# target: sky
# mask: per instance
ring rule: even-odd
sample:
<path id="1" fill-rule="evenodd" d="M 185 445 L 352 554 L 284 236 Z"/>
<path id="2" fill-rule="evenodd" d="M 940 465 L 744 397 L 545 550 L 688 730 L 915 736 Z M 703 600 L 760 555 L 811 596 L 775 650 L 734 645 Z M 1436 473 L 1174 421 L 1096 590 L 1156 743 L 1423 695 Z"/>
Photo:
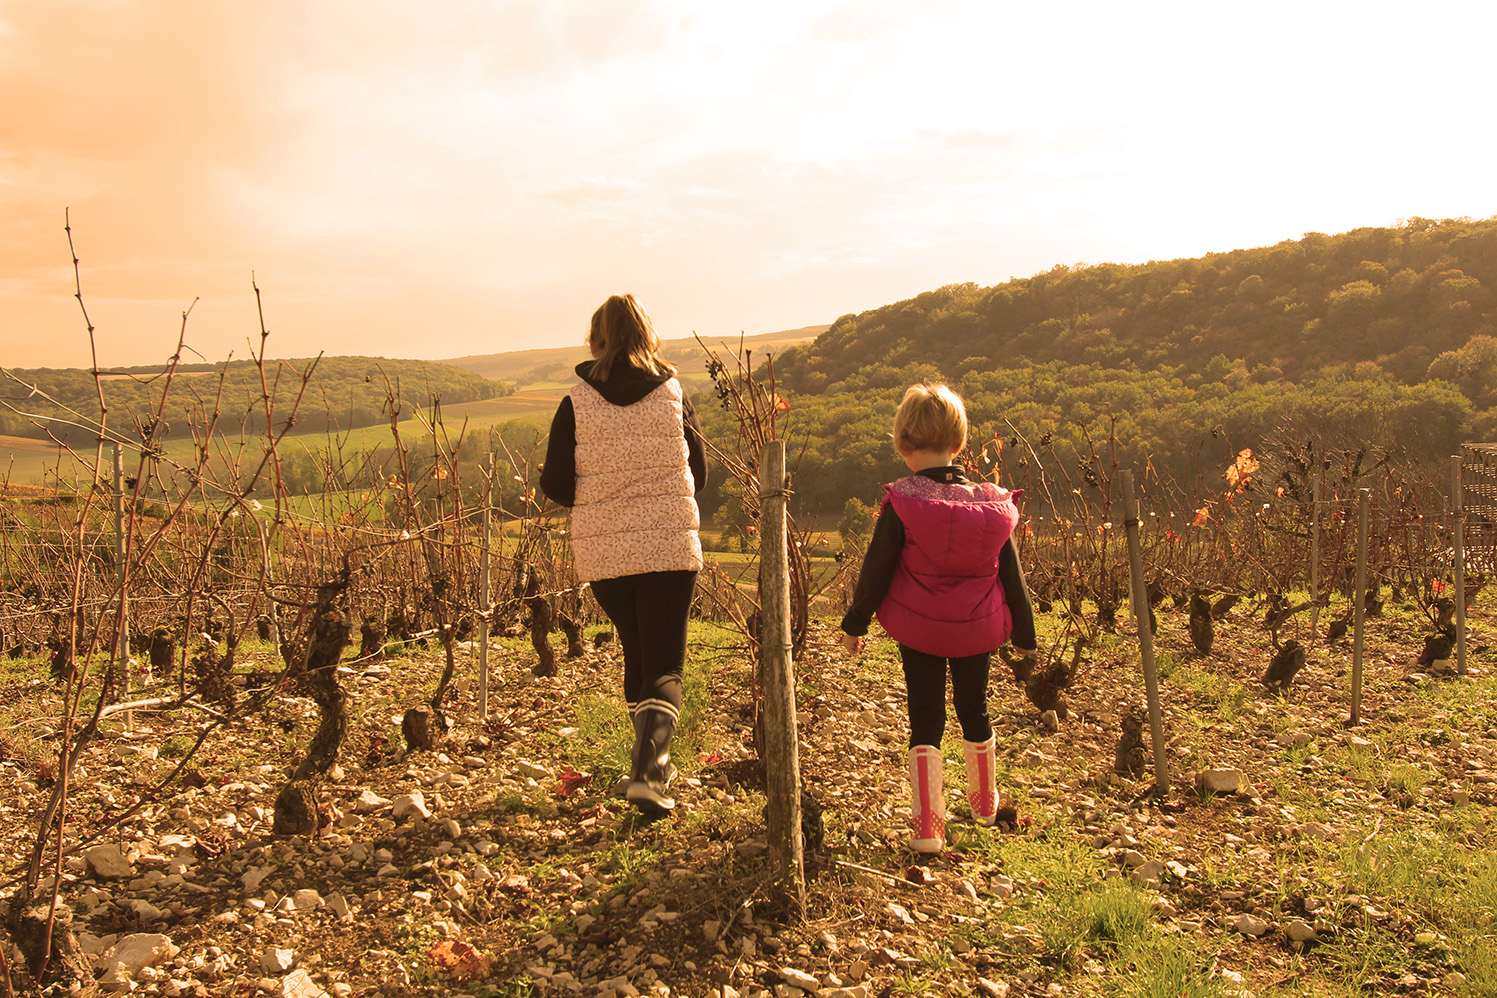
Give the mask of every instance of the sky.
<path id="1" fill-rule="evenodd" d="M 737 336 L 821 324 L 958 281 L 992 285 L 1064 265 L 1189 257 L 1409 219 L 1497 216 L 1490 39 L 1497 35 L 1497 4 L 1465 2 L 1053 3 L 994 0 L 765 0 L 752 4 L 662 0 L 0 0 L 0 367 L 115 367 L 164 364 L 184 337 L 184 361 L 244 359 L 261 349 L 258 285 L 270 359 L 345 354 L 434 359 L 581 343 L 591 313 L 609 293 L 634 292 L 666 338 Z"/>

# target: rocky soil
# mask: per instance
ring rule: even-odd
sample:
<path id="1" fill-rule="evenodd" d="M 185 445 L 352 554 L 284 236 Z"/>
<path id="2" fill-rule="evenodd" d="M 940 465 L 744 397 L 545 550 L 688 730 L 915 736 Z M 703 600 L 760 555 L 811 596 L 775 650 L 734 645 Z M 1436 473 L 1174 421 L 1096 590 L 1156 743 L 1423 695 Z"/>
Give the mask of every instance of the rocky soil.
<path id="1" fill-rule="evenodd" d="M 168 995 L 586 995 L 790 996 L 1111 994 L 1140 988 L 1123 960 L 1093 937 L 1058 939 L 1056 911 L 1100 883 L 1135 884 L 1146 893 L 1153 928 L 1198 955 L 1191 994 L 1296 993 L 1326 979 L 1355 982 L 1361 993 L 1458 993 L 1462 970 L 1419 939 L 1426 927 L 1393 899 L 1353 893 L 1321 864 L 1328 844 L 1353 849 L 1391 827 L 1461 815 L 1468 848 L 1480 850 L 1497 795 L 1497 710 L 1489 677 L 1493 623 L 1484 605 L 1472 609 L 1469 677 L 1438 677 L 1415 665 L 1422 634 L 1418 611 L 1369 620 L 1359 727 L 1348 727 L 1352 653 L 1346 640 L 1313 651 L 1284 697 L 1257 682 L 1272 653 L 1259 605 L 1247 600 L 1220 622 L 1212 655 L 1190 650 L 1184 609 L 1162 612 L 1156 647 L 1161 656 L 1170 785 L 1151 797 L 1153 755 L 1138 775 L 1114 772 L 1121 711 L 1145 700 L 1127 635 L 1096 653 L 1069 691 L 1066 717 L 1042 718 L 996 659 L 991 701 L 1014 823 L 992 830 L 972 826 L 961 798 L 960 753 L 947 751 L 951 849 L 936 857 L 908 853 L 904 702 L 892 647 L 882 640 L 849 662 L 820 625 L 799 664 L 802 775 L 821 812 L 807 850 L 808 905 L 801 916 L 776 893 L 765 844 L 763 780 L 754 758 L 747 667 L 740 657 L 712 656 L 698 725 L 678 746 L 678 809 L 659 821 L 638 814 L 618 796 L 625 719 L 613 696 L 621 666 L 608 644 L 564 663 L 559 678 L 535 679 L 519 646 L 497 650 L 489 722 L 479 723 L 476 682 L 468 672 L 446 709 L 456 723 L 440 752 L 404 752 L 398 716 L 434 686 L 440 663 L 434 652 L 344 671 L 357 716 L 337 770 L 321 790 L 326 827 L 311 839 L 271 834 L 272 802 L 316 724 L 314 703 L 287 690 L 267 708 L 214 729 L 167 792 L 150 795 L 204 729 L 205 714 L 140 712 L 93 745 L 77 770 L 71 829 L 86 838 L 62 858 L 62 901 L 104 991 Z M 54 696 L 46 673 L 11 664 L 0 668 L 0 831 L 8 894 L 50 785 Z M 1409 939 L 1404 957 L 1357 970 L 1344 961 L 1364 932 Z M 1391 753 L 1422 778 L 1387 781 Z M 21 967 L 10 968 L 15 994 L 35 991 Z M 145 808 L 120 822 L 114 817 L 145 794 Z M 1201 790 L 1196 777 L 1209 770 L 1218 788 Z"/>

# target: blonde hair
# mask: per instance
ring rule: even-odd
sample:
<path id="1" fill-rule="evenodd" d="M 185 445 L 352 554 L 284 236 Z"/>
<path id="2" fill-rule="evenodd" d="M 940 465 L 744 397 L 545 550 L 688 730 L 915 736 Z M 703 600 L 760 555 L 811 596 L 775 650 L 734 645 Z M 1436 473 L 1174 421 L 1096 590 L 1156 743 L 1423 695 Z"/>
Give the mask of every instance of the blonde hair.
<path id="1" fill-rule="evenodd" d="M 598 381 L 606 381 L 618 362 L 657 374 L 675 375 L 676 369 L 658 355 L 660 340 L 654 329 L 650 316 L 631 294 L 611 296 L 593 313 L 587 343 L 598 350 L 590 375 Z"/>
<path id="2" fill-rule="evenodd" d="M 968 424 L 964 406 L 960 398 L 944 384 L 916 384 L 907 390 L 896 412 L 893 435 L 895 447 L 901 453 L 918 450 L 931 451 L 951 449 L 955 454 L 966 446 Z"/>

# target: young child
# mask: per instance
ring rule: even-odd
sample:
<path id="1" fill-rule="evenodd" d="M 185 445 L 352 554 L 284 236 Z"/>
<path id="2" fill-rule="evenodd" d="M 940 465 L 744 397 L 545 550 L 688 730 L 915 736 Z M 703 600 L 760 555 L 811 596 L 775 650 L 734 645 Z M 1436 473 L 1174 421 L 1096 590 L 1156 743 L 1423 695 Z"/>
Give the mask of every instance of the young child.
<path id="1" fill-rule="evenodd" d="M 894 446 L 913 474 L 884 487 L 887 493 L 868 547 L 851 606 L 841 623 L 843 647 L 851 654 L 859 652 L 875 611 L 885 631 L 898 642 L 906 681 L 910 731 L 909 770 L 912 798 L 912 850 L 925 853 L 940 852 L 945 845 L 945 812 L 942 785 L 946 676 L 949 667 L 953 704 L 962 729 L 968 799 L 974 819 L 983 826 L 996 822 L 995 739 L 986 709 L 990 654 L 1011 639 L 1019 655 L 1034 655 L 1036 643 L 1033 613 L 1012 536 L 1018 517 L 1014 493 L 989 482 L 970 482 L 953 461 L 966 444 L 968 426 L 962 400 L 945 385 L 921 385 L 909 387 L 895 415 Z"/>
<path id="2" fill-rule="evenodd" d="M 666 790 L 676 772 L 668 753 L 680 712 L 688 617 L 697 574 L 703 566 L 696 495 L 706 482 L 705 450 L 700 424 L 671 367 L 659 354 L 660 342 L 649 316 L 631 294 L 609 297 L 593 314 L 587 343 L 595 359 L 577 366 L 580 382 L 560 404 L 553 419 L 540 484 L 548 498 L 570 508 L 574 562 L 580 581 L 587 582 L 617 631 L 624 655 L 624 696 L 635 734 L 626 798 L 644 812 L 659 812 L 675 807 Z"/>

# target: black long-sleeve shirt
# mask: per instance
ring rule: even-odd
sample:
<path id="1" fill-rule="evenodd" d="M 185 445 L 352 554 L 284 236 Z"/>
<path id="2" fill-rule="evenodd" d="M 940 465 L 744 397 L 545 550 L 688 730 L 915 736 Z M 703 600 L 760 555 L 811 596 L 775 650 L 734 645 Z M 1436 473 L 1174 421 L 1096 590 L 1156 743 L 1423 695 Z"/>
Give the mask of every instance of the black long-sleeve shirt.
<path id="1" fill-rule="evenodd" d="M 886 596 L 899 563 L 905 540 L 905 527 L 891 504 L 885 503 L 881 510 L 865 555 L 851 605 L 841 622 L 841 629 L 849 635 L 862 636 L 867 634 L 873 617 Z M 1016 648 L 1029 650 L 1037 647 L 1033 611 L 1014 541 L 1011 535 L 1004 543 L 999 556 L 998 577 L 1003 586 L 1012 621 L 1011 641 Z M 946 466 L 922 470 L 916 473 L 941 483 L 970 484 L 958 466 Z"/>

